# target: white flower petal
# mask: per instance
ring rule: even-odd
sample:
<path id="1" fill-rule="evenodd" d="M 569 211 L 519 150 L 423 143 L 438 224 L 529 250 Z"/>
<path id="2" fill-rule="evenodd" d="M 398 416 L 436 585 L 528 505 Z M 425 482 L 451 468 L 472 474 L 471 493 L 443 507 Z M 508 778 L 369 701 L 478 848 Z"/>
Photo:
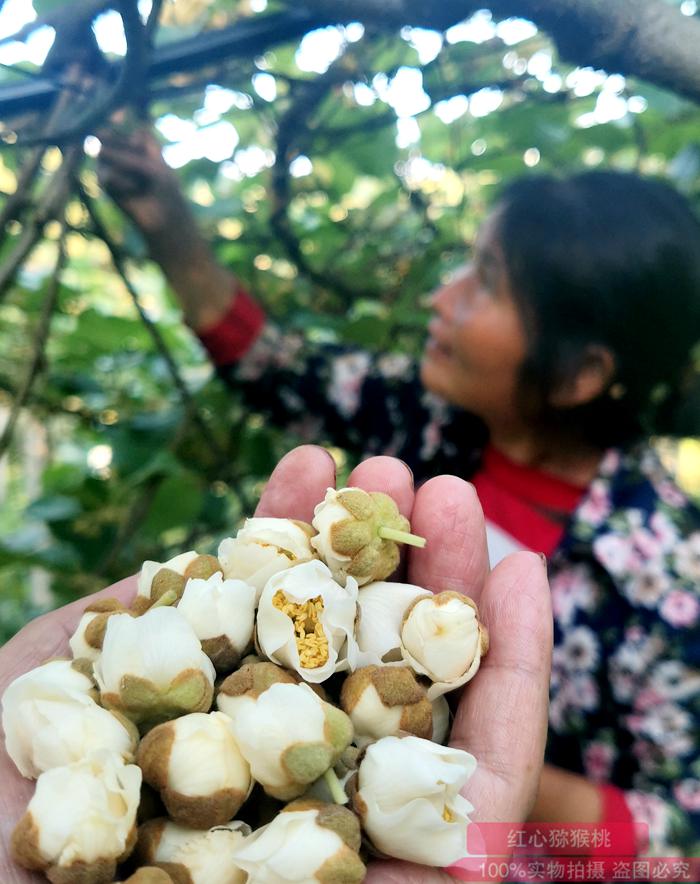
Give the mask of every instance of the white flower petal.
<path id="1" fill-rule="evenodd" d="M 255 587 L 258 597 L 265 584 L 274 574 L 315 558 L 315 553 L 310 544 L 308 535 L 301 526 L 289 519 L 253 518 L 247 520 L 234 538 L 225 538 L 218 548 L 218 556 L 226 578 L 243 580 Z"/>
<path id="2" fill-rule="evenodd" d="M 148 680 L 158 687 L 166 687 L 182 672 L 188 669 L 200 669 L 213 685 L 215 673 L 211 662 L 201 650 L 201 644 L 188 622 L 176 609 L 168 607 L 157 607 L 136 618 L 126 614 L 117 614 L 110 617 L 107 624 L 101 657 L 95 665 L 95 676 L 102 691 L 118 693 L 123 675 L 137 676 Z"/>
<path id="3" fill-rule="evenodd" d="M 437 745 L 429 741 L 413 737 L 386 737 L 368 747 L 358 773 L 358 805 L 362 810 L 363 827 L 376 847 L 387 855 L 433 866 L 447 866 L 466 854 L 466 828 L 469 822 L 468 813 L 474 808 L 458 793 L 475 769 L 476 761 L 469 753 Z"/>
<path id="4" fill-rule="evenodd" d="M 289 777 L 281 763 L 281 757 L 284 751 L 296 743 L 326 742 L 324 703 L 307 685 L 274 684 L 253 701 L 237 707 L 233 729 L 240 751 L 251 767 L 253 778 L 266 786 L 276 788 L 290 785 Z"/>
<path id="5" fill-rule="evenodd" d="M 419 674 L 425 675 L 433 681 L 427 697 L 432 700 L 437 696 L 462 685 L 472 678 L 480 664 L 480 647 L 481 639 L 476 610 L 455 593 L 450 593 L 419 600 L 411 609 L 401 629 L 401 650 L 404 661 Z"/>
<path id="6" fill-rule="evenodd" d="M 252 640 L 254 626 L 256 591 L 251 585 L 240 580 L 224 579 L 222 573 L 218 572 L 206 580 L 197 578 L 188 580 L 177 610 L 188 622 L 200 641 L 225 635 L 239 652 L 243 651 Z"/>
<path id="7" fill-rule="evenodd" d="M 317 810 L 286 811 L 277 815 L 269 824 L 256 831 L 235 850 L 234 859 L 249 875 L 248 884 L 276 884 L 296 882 L 300 884 L 311 884 L 319 879 L 315 875 L 327 860 L 347 849 L 339 835 L 333 831 L 316 824 Z"/>
<path id="8" fill-rule="evenodd" d="M 39 846 L 41 854 L 47 862 L 67 866 L 77 861 L 91 863 L 101 859 L 116 859 L 124 852 L 128 837 L 135 823 L 137 807 L 140 799 L 141 771 L 136 765 L 125 765 L 120 758 L 107 752 L 96 752 L 85 760 L 44 772 L 37 781 L 36 791 L 27 808 L 39 831 Z"/>
<path id="9" fill-rule="evenodd" d="M 367 584 L 359 589 L 357 602 L 358 606 L 358 622 L 356 630 L 356 636 L 359 653 L 359 658 L 355 667 L 393 663 L 404 665 L 400 649 L 401 645 L 400 634 L 403 617 L 409 605 L 422 596 L 428 597 L 432 595 L 429 591 L 416 585 L 393 582 L 380 581 Z"/>
<path id="10" fill-rule="evenodd" d="M 222 789 L 234 789 L 246 793 L 251 786 L 250 768 L 241 753 L 233 733 L 231 720 L 221 712 L 206 713 L 191 713 L 174 720 L 171 724 L 175 734 L 171 747 L 168 765 L 168 786 L 182 795 L 195 797 L 211 795 Z"/>
<path id="11" fill-rule="evenodd" d="M 334 550 L 331 539 L 331 528 L 338 522 L 353 518 L 350 512 L 338 500 L 339 491 L 329 488 L 323 501 L 315 507 L 312 523 L 317 533 L 311 540 L 311 544 L 317 551 L 335 577 L 342 582 L 347 576 L 345 568 L 352 558 L 348 555 L 339 554 Z"/>
<path id="12" fill-rule="evenodd" d="M 200 831 L 177 825 L 171 822 L 166 822 L 153 860 L 162 863 L 176 863 L 185 865 L 189 871 L 193 884 L 246 884 L 246 873 L 237 866 L 233 859 L 233 852 L 244 839 L 248 828 L 245 824 L 235 821 L 223 826 L 218 826 L 208 831 Z"/>
<path id="13" fill-rule="evenodd" d="M 357 703 L 349 713 L 355 732 L 354 743 L 361 747 L 368 741 L 378 739 L 384 736 L 397 734 L 400 728 L 401 719 L 403 710 L 403 706 L 389 707 L 384 705 L 374 685 L 370 683 L 363 691 Z"/>
<path id="14" fill-rule="evenodd" d="M 57 739 L 57 744 L 52 746 L 52 732 L 43 728 L 47 715 L 51 721 L 67 706 L 78 706 L 86 709 L 95 705 L 92 696 L 94 685 L 91 679 L 74 668 L 71 661 L 55 660 L 38 667 L 14 680 L 7 688 L 2 699 L 2 721 L 7 751 L 24 777 L 35 777 L 43 770 L 56 765 L 50 763 L 70 748 Z M 110 715 L 111 719 L 117 724 L 116 720 Z"/>

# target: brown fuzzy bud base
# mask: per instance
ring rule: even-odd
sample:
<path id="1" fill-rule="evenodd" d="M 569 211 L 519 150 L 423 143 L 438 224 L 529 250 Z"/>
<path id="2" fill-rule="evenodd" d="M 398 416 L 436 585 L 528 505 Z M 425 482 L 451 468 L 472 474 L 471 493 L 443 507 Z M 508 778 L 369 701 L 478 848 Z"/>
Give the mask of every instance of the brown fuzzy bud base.
<path id="1" fill-rule="evenodd" d="M 400 731 L 425 739 L 430 739 L 433 725 L 432 704 L 427 698 L 426 691 L 418 682 L 412 670 L 408 667 L 393 667 L 372 665 L 357 670 L 345 680 L 341 689 L 340 704 L 342 709 L 351 716 L 363 693 L 370 685 L 374 687 L 383 705 L 388 708 L 403 707 L 399 724 Z"/>
<path id="2" fill-rule="evenodd" d="M 89 863 L 78 860 L 67 866 L 53 865 L 42 856 L 39 848 L 40 838 L 39 830 L 31 813 L 27 812 L 23 815 L 12 834 L 10 844 L 11 857 L 19 865 L 29 870 L 43 872 L 52 884 L 111 884 L 114 879 L 117 863 L 126 859 L 133 849 L 136 839 L 135 827 L 130 833 L 125 850 L 120 857 L 99 859 Z"/>

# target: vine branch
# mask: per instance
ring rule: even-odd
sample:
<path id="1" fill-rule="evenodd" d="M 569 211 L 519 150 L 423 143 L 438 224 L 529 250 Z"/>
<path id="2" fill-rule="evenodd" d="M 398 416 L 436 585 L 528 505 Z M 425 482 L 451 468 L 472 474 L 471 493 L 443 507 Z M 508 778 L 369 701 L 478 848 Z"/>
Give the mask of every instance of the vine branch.
<path id="1" fill-rule="evenodd" d="M 150 318 L 143 307 L 139 296 L 129 277 L 125 258 L 120 248 L 108 232 L 100 217 L 93 200 L 87 193 L 80 181 L 76 180 L 77 191 L 90 219 L 95 235 L 104 242 L 108 249 L 115 269 L 132 300 L 140 318 L 147 330 L 157 351 L 165 363 L 175 386 L 179 393 L 186 413 L 198 428 L 206 445 L 211 451 L 221 466 L 225 463 L 226 455 L 208 426 L 181 375 L 178 366 L 157 326 Z"/>
<path id="2" fill-rule="evenodd" d="M 34 337 L 31 359 L 26 374 L 17 391 L 8 420 L 0 439 L 0 461 L 8 451 L 22 409 L 26 403 L 34 383 L 44 363 L 44 352 L 50 329 L 51 321 L 57 303 L 61 274 L 66 261 L 65 243 L 66 229 L 65 224 L 62 228 L 57 247 L 57 257 L 47 287 L 46 294 Z"/>

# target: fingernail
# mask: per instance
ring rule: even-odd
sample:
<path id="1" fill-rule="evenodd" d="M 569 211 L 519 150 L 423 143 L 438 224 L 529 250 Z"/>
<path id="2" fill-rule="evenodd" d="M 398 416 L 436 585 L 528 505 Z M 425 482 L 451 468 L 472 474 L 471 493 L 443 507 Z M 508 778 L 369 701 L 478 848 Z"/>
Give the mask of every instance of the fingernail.
<path id="1" fill-rule="evenodd" d="M 414 484 L 414 475 L 412 470 L 410 466 L 403 460 L 399 458 L 397 458 L 404 466 L 408 472 L 410 476 L 411 485 L 413 486 Z"/>
<path id="2" fill-rule="evenodd" d="M 539 551 L 539 556 L 542 562 L 545 569 L 546 571 L 548 567 L 548 561 L 547 557 L 544 553 L 540 552 Z"/>

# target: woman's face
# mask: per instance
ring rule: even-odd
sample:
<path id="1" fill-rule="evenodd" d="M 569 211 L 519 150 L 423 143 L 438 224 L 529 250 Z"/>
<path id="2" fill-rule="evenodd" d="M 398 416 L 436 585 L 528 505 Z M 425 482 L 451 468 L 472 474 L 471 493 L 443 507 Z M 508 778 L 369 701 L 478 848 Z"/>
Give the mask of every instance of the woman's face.
<path id="1" fill-rule="evenodd" d="M 477 238 L 472 262 L 457 271 L 434 295 L 432 304 L 435 314 L 429 325 L 429 336 L 421 364 L 421 376 L 425 387 L 446 400 L 479 416 L 490 426 L 520 422 L 517 398 L 519 372 L 527 351 L 526 334 L 518 308 L 512 294 L 503 256 L 496 238 L 497 215 L 493 214 L 484 224 Z"/>

